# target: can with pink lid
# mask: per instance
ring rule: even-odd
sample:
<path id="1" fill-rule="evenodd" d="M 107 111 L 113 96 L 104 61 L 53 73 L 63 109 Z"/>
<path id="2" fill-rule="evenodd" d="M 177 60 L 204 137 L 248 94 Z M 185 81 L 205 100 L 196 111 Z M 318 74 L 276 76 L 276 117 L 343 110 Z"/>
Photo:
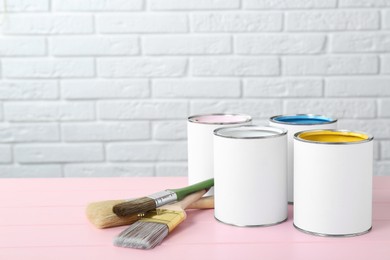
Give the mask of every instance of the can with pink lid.
<path id="1" fill-rule="evenodd" d="M 213 170 L 213 131 L 217 128 L 246 125 L 251 124 L 252 120 L 251 116 L 243 114 L 224 114 L 214 114 L 194 115 L 189 117 L 187 124 L 188 148 L 188 178 L 189 184 L 193 184 L 205 180 L 209 179 L 214 177 Z M 214 193 L 212 188 L 206 195 L 213 195 Z"/>

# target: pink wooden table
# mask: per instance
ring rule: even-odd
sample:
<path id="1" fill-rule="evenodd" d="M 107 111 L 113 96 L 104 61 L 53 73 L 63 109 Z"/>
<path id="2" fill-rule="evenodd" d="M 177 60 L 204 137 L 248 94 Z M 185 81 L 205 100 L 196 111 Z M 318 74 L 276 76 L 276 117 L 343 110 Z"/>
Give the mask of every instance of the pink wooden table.
<path id="1" fill-rule="evenodd" d="M 188 219 L 164 240 L 163 244 L 152 250 L 146 251 L 116 247 L 112 246 L 112 238 L 126 227 L 120 227 L 102 230 L 97 229 L 88 222 L 84 214 L 85 207 L 88 202 L 110 199 L 137 197 L 168 188 L 186 186 L 187 179 L 183 177 L 167 177 L 163 178 L 119 178 L 81 179 L 0 179 L 0 260 L 27 259 L 51 259 L 55 260 L 68 259 L 108 259 L 112 260 L 129 259 L 279 259 L 390 259 L 390 177 L 374 177 L 374 187 L 373 228 L 371 232 L 363 236 L 347 238 L 327 238 L 311 236 L 297 231 L 292 225 L 293 213 L 290 205 L 289 220 L 279 225 L 269 227 L 249 228 L 238 228 L 222 224 L 214 220 L 213 210 L 191 211 L 188 215 Z"/>

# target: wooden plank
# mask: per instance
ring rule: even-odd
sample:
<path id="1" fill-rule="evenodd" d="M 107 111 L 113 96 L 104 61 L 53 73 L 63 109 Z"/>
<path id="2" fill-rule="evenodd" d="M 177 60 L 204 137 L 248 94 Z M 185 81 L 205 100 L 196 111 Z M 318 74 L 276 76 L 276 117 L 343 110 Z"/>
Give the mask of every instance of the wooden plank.
<path id="1" fill-rule="evenodd" d="M 0 226 L 24 226 L 47 225 L 84 225 L 88 221 L 85 215 L 85 207 L 73 207 L 34 207 L 4 208 L 0 208 Z"/>
<path id="2" fill-rule="evenodd" d="M 152 250 L 141 250 L 125 248 L 118 248 L 113 246 L 87 247 L 32 247 L 22 250 L 19 248 L 4 248 L 0 250 L 0 259 L 15 260 L 35 259 L 44 260 L 52 260 L 87 259 L 102 260 L 113 259 L 117 260 L 140 259 L 145 260 L 168 259 L 184 259 L 188 260 L 211 259 L 236 260 L 239 259 L 271 259 L 275 260 L 298 259 L 314 259 L 318 260 L 341 259 L 368 260 L 366 259 L 385 260 L 390 259 L 390 251 L 388 242 L 384 241 L 372 243 L 360 243 L 338 244 L 336 238 L 336 242 L 324 244 L 302 243 L 263 243 L 241 244 L 216 244 L 182 245 L 161 245 Z"/>
<path id="3" fill-rule="evenodd" d="M 200 222 L 192 221 L 182 223 L 164 242 L 164 244 L 206 244 L 237 243 L 241 244 L 246 243 L 279 243 L 284 242 L 301 243 L 305 242 L 318 243 L 330 243 L 335 241 L 335 238 L 329 237 L 321 237 L 309 235 L 296 230 L 292 225 L 292 219 L 287 222 L 270 227 L 242 228 L 232 226 L 219 223 L 215 221 L 211 222 Z M 57 225 L 51 226 L 47 225 L 25 226 L 0 226 L 0 248 L 7 247 L 25 247 L 48 246 L 86 246 L 109 245 L 115 235 L 116 235 L 126 227 L 111 228 L 111 229 L 99 230 L 88 224 L 81 225 Z M 374 221 L 373 226 L 373 230 L 367 234 L 361 236 L 338 239 L 337 243 L 366 242 L 389 241 L 390 227 L 390 220 L 384 220 L 382 221 Z"/>
<path id="4" fill-rule="evenodd" d="M 125 191 L 121 190 L 105 191 L 83 191 L 79 190 L 75 191 L 47 191 L 31 191 L 7 192 L 7 196 L 0 196 L 0 203 L 1 207 L 27 207 L 70 206 L 85 206 L 91 202 L 108 200 L 113 199 L 119 199 L 136 198 L 145 195 L 143 192 L 137 191 Z"/>
<path id="5" fill-rule="evenodd" d="M 111 191 L 120 190 L 127 191 L 125 190 L 134 191 L 156 191 L 185 186 L 187 185 L 187 177 L 116 177 L 114 178 L 40 178 L 0 179 L 1 192 L 12 191 L 78 191 L 105 191 L 103 190 Z"/>

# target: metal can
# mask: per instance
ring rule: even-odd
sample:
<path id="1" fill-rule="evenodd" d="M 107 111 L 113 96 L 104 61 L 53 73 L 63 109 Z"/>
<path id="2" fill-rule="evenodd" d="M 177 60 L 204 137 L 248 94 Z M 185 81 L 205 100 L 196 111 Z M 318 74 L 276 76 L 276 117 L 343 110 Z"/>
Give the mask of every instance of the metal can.
<path id="1" fill-rule="evenodd" d="M 188 181 L 190 185 L 209 179 L 214 177 L 213 170 L 213 131 L 217 128 L 233 126 L 237 126 L 251 124 L 252 119 L 251 116 L 243 114 L 207 114 L 203 115 L 194 115 L 189 117 L 187 124 L 188 148 Z M 213 195 L 214 190 L 213 188 L 205 195 Z"/>
<path id="2" fill-rule="evenodd" d="M 294 172 L 295 176 L 294 189 L 294 225 L 297 229 L 314 235 L 327 236 L 354 236 L 364 234 L 371 230 L 372 224 L 372 186 L 373 164 L 373 136 L 366 133 L 346 130 L 313 130 L 299 132 L 294 135 Z"/>
<path id="3" fill-rule="evenodd" d="M 287 136 L 288 142 L 287 140 L 288 162 L 288 174 L 287 172 L 288 180 L 288 202 L 293 204 L 294 200 L 293 193 L 294 181 L 294 164 L 293 144 L 294 134 L 301 131 L 305 130 L 318 129 L 337 129 L 337 120 L 326 116 L 321 115 L 307 114 L 296 114 L 294 115 L 280 115 L 274 116 L 269 119 L 269 125 L 272 126 L 284 128 L 288 131 Z"/>
<path id="4" fill-rule="evenodd" d="M 222 223 L 238 226 L 265 226 L 274 225 L 283 222 L 287 219 L 287 141 L 287 130 L 266 126 L 252 126 L 245 126 L 216 129 L 214 133 L 214 156 L 215 204 L 215 218 Z"/>

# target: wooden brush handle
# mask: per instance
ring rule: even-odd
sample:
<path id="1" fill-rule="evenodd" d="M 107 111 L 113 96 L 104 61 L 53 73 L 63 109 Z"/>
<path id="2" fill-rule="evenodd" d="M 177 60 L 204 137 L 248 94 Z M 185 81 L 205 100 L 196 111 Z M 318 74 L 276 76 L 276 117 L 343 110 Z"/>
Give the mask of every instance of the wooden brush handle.
<path id="1" fill-rule="evenodd" d="M 187 196 L 183 199 L 175 204 L 175 205 L 180 207 L 180 208 L 184 209 L 188 208 L 189 205 L 199 200 L 207 191 L 206 190 L 202 190 L 191 194 Z"/>
<path id="2" fill-rule="evenodd" d="M 177 196 L 177 199 L 180 201 L 189 195 L 195 192 L 205 189 L 209 189 L 214 186 L 214 179 L 209 179 L 183 188 L 175 189 L 168 189 L 171 191 L 175 192 Z"/>
<path id="3" fill-rule="evenodd" d="M 188 209 L 213 209 L 214 207 L 214 196 L 209 196 L 207 197 L 203 197 L 197 201 L 194 202 L 190 204 L 187 208 Z"/>

